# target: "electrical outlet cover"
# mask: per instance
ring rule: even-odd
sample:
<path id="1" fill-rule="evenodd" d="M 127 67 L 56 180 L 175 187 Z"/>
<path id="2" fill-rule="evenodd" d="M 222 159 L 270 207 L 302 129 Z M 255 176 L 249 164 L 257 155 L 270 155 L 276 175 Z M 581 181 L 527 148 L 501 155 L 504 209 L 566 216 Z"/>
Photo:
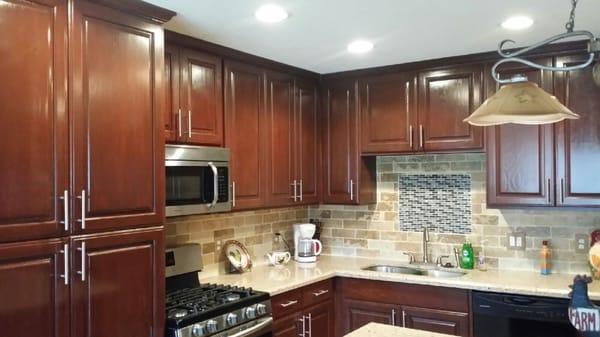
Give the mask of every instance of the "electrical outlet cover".
<path id="1" fill-rule="evenodd" d="M 589 248 L 589 236 L 586 234 L 576 234 L 575 237 L 575 249 L 576 253 L 580 253 L 584 254 L 588 252 Z"/>

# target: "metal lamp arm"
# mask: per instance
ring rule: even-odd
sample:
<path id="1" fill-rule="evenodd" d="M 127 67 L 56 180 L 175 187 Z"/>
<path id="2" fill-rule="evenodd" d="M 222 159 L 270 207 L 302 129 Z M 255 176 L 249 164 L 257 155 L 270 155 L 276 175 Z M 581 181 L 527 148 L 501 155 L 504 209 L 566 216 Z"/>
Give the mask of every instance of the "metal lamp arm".
<path id="1" fill-rule="evenodd" d="M 503 40 L 499 43 L 497 52 L 501 56 L 505 58 L 514 57 L 521 55 L 536 49 L 540 47 L 563 39 L 575 37 L 580 36 L 584 36 L 588 38 L 591 42 L 595 40 L 595 36 L 591 32 L 582 30 L 580 31 L 566 32 L 561 34 L 555 35 L 551 37 L 530 46 L 511 53 L 507 52 L 503 50 L 507 43 L 515 43 L 515 41 L 510 39 Z M 590 50 L 591 53 L 595 50 Z"/>

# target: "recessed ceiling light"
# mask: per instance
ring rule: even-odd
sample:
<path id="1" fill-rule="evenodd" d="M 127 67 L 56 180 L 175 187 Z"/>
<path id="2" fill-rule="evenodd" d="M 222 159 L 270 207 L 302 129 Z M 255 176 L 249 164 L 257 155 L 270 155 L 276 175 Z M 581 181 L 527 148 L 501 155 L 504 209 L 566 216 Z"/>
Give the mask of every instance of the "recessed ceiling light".
<path id="1" fill-rule="evenodd" d="M 369 41 L 365 40 L 358 40 L 351 42 L 347 47 L 348 52 L 358 54 L 365 53 L 370 51 L 373 49 L 373 45 L 374 44 Z"/>
<path id="2" fill-rule="evenodd" d="M 501 25 L 504 29 L 511 30 L 521 30 L 526 29 L 532 26 L 534 22 L 530 17 L 524 16 L 514 16 L 507 19 L 501 23 Z"/>
<path id="3" fill-rule="evenodd" d="M 284 20 L 288 17 L 288 13 L 280 6 L 275 4 L 265 4 L 258 9 L 255 13 L 256 19 L 262 22 L 271 23 L 275 23 L 280 22 Z"/>

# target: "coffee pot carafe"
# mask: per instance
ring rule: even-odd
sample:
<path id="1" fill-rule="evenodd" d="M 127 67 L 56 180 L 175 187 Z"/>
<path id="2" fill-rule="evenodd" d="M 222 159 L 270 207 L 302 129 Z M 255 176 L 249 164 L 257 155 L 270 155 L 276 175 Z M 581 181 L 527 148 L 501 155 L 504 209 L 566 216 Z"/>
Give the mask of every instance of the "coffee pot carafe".
<path id="1" fill-rule="evenodd" d="M 312 238 L 317 227 L 313 224 L 308 223 L 308 224 L 293 224 L 294 234 L 294 259 L 298 262 L 307 263 L 316 262 L 317 256 L 321 254 L 322 250 L 322 243 L 318 240 Z"/>

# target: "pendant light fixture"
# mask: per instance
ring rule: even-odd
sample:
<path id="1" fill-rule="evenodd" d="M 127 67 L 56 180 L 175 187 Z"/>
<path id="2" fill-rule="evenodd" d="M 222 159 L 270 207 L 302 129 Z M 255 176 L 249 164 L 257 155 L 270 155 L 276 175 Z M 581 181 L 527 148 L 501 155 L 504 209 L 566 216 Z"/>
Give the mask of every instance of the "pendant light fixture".
<path id="1" fill-rule="evenodd" d="M 517 75 L 507 79 L 501 79 L 497 71 L 499 65 L 510 62 L 517 62 L 535 68 L 548 71 L 567 71 L 585 68 L 593 63 L 597 52 L 600 52 L 600 41 L 590 31 L 574 31 L 575 10 L 578 0 L 572 0 L 572 7 L 569 20 L 565 26 L 566 32 L 549 38 L 531 46 L 511 53 L 503 51 L 506 43 L 514 43 L 514 40 L 503 40 L 498 47 L 498 52 L 502 58 L 491 69 L 492 75 L 495 81 L 503 85 L 495 94 L 488 99 L 468 117 L 464 121 L 477 126 L 487 126 L 511 123 L 520 124 L 546 124 L 555 123 L 567 119 L 578 119 L 579 115 L 571 111 L 553 96 L 540 88 L 535 83 L 531 82 L 523 75 Z M 576 65 L 564 67 L 552 67 L 538 64 L 522 58 L 520 56 L 545 45 L 561 40 L 581 36 L 588 38 L 588 59 L 584 62 Z M 600 87 L 600 64 L 595 64 L 593 71 L 594 82 Z"/>

